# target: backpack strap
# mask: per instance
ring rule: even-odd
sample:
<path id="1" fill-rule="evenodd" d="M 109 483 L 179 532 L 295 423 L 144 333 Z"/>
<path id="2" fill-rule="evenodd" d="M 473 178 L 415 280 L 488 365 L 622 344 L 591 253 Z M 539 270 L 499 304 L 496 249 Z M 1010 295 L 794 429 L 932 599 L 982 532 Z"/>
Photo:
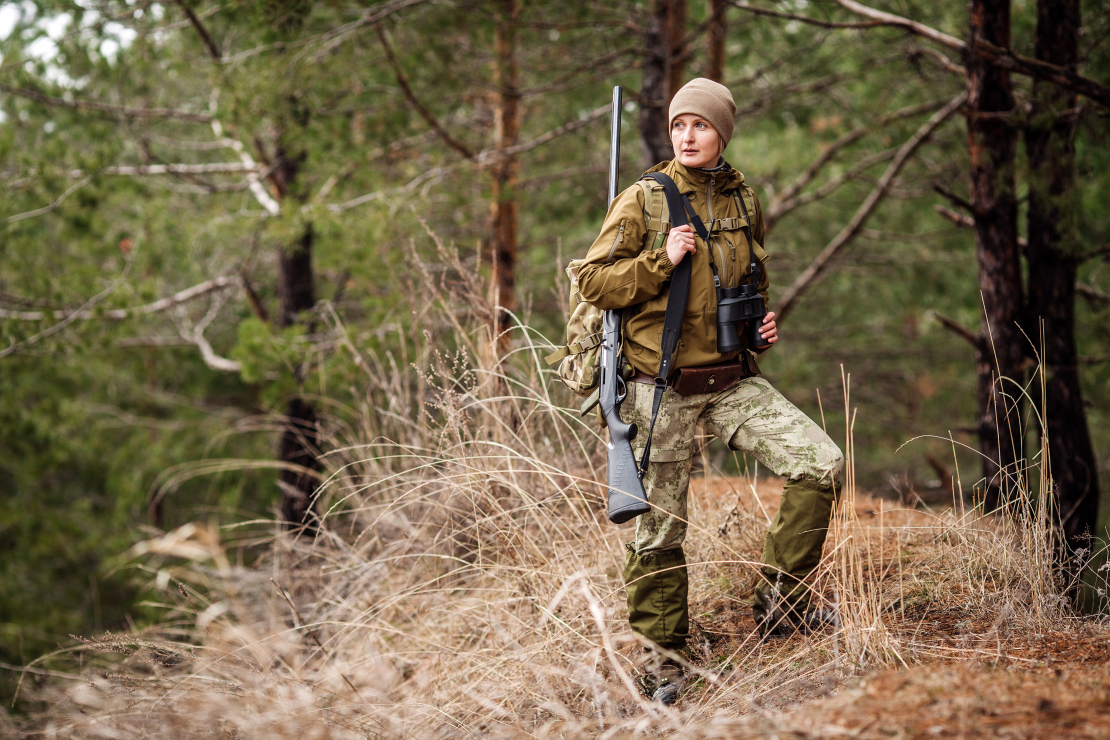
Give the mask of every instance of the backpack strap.
<path id="1" fill-rule="evenodd" d="M 759 265 L 759 261 L 756 257 L 754 250 L 754 240 L 753 227 L 750 215 L 747 208 L 742 190 L 739 188 L 735 191 L 741 212 L 747 224 L 746 235 L 749 246 L 749 255 L 751 262 L 749 274 L 752 286 L 758 286 L 760 269 Z"/>
<path id="2" fill-rule="evenodd" d="M 549 366 L 554 365 L 570 355 L 579 354 L 599 345 L 603 336 L 599 333 L 595 333 L 575 343 L 566 345 L 555 352 L 545 357 L 546 362 Z"/>
<path id="3" fill-rule="evenodd" d="M 649 462 L 652 437 L 662 399 L 667 387 L 672 361 L 677 350 L 690 287 L 692 257 L 680 261 L 672 273 L 670 290 L 665 313 L 660 349 L 660 365 L 655 377 L 651 419 L 640 464 L 640 476 L 645 473 Z M 688 223 L 688 203 L 670 177 L 660 172 L 645 175 L 663 185 L 672 228 Z M 695 229 L 706 240 L 709 235 L 699 217 L 694 213 Z"/>
<path id="4" fill-rule="evenodd" d="M 648 251 L 657 249 L 665 245 L 666 237 L 671 228 L 671 223 L 665 214 L 667 210 L 663 187 L 652 178 L 646 178 L 637 181 L 637 185 L 642 189 L 644 198 L 644 213 L 646 232 L 644 242 L 644 248 Z"/>

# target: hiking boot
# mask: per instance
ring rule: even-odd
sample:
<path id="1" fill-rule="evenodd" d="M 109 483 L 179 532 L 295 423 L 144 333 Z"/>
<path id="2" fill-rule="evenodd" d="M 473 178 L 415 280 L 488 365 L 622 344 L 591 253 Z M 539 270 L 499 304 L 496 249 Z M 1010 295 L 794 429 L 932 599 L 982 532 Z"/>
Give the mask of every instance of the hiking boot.
<path id="1" fill-rule="evenodd" d="M 830 609 L 811 608 L 807 610 L 797 625 L 798 629 L 806 633 L 820 631 L 827 627 L 836 627 L 838 622 L 836 612 Z"/>
<path id="2" fill-rule="evenodd" d="M 682 689 L 683 679 L 675 681 L 670 681 L 660 686 L 651 696 L 652 701 L 660 703 L 666 706 L 670 706 L 676 703 Z"/>
<path id="3" fill-rule="evenodd" d="M 670 659 L 666 659 L 653 665 L 649 664 L 637 679 L 638 686 L 645 697 L 649 697 L 652 701 L 659 702 L 667 706 L 673 705 L 679 697 L 685 682 L 685 669 L 678 663 Z"/>
<path id="4" fill-rule="evenodd" d="M 829 609 L 809 608 L 799 614 L 798 608 L 775 603 L 773 598 L 761 598 L 753 606 L 753 617 L 763 641 L 776 637 L 786 637 L 798 632 L 806 634 L 819 631 L 829 626 L 836 626 L 837 621 L 835 612 Z"/>

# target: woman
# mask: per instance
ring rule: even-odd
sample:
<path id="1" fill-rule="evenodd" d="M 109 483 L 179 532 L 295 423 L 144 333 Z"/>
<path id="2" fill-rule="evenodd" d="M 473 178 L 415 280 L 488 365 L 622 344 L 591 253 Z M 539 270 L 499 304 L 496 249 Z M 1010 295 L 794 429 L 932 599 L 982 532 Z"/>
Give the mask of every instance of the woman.
<path id="1" fill-rule="evenodd" d="M 676 93 L 669 110 L 670 134 L 675 158 L 648 171 L 668 174 L 710 231 L 707 245 L 688 224 L 670 230 L 658 217 L 662 187 L 644 180 L 623 192 L 612 202 L 603 227 L 578 274 L 582 298 L 601 309 L 624 309 L 624 355 L 636 371 L 623 407 L 624 420 L 638 424 L 636 457 L 640 457 L 650 422 L 662 327 L 672 271 L 683 259 L 693 260 L 689 295 L 674 369 L 720 365 L 720 378 L 748 375 L 708 391 L 681 395 L 669 387 L 662 398 L 643 483 L 653 510 L 639 517 L 634 541 L 627 545 L 625 577 L 631 629 L 664 650 L 641 682 L 646 693 L 667 704 L 675 701 L 681 688 L 681 665 L 665 658 L 667 652 L 688 656 L 688 578 L 682 545 L 687 529 L 687 495 L 695 429 L 700 419 L 710 433 L 787 479 L 779 509 L 767 533 L 752 613 L 764 637 L 805 627 L 824 615 L 810 608 L 806 579 L 818 565 L 835 497 L 834 487 L 843 464 L 843 453 L 821 429 L 760 376 L 747 349 L 721 354 L 717 346 L 717 300 L 713 266 L 725 288 L 750 282 L 752 261 L 759 262 L 757 290 L 767 300 L 768 286 L 763 245 L 765 231 L 759 201 L 738 173 L 721 156 L 733 134 L 735 103 L 727 87 L 699 77 Z M 766 313 L 759 334 L 772 345 L 779 340 L 773 312 Z"/>

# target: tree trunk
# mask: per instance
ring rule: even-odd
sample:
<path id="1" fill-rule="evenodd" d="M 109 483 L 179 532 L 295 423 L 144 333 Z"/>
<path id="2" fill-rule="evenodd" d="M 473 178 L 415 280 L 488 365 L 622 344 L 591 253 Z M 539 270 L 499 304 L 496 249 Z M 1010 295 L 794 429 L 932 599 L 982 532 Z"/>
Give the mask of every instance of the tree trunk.
<path id="1" fill-rule="evenodd" d="M 707 55 L 705 75 L 708 79 L 724 84 L 725 53 L 725 44 L 727 28 L 725 14 L 728 6 L 726 0 L 709 0 L 708 8 L 710 20 L 707 29 Z"/>
<path id="2" fill-rule="evenodd" d="M 1019 383 L 1023 375 L 1025 341 L 1018 325 L 1022 308 L 1022 289 L 1017 237 L 1017 209 L 1014 172 L 1017 132 L 1010 120 L 1015 108 L 1009 72 L 973 54 L 966 54 L 969 120 L 970 198 L 973 209 L 980 286 L 984 308 L 982 335 L 976 357 L 979 413 L 978 430 L 985 482 L 983 494 L 988 511 L 1010 500 L 1020 475 L 1018 461 L 1023 451 L 1018 387 L 1005 378 Z M 1010 47 L 1010 0 L 969 0 L 970 49 L 980 38 L 1000 47 Z"/>
<path id="3" fill-rule="evenodd" d="M 685 40 L 687 21 L 687 0 L 669 0 L 670 7 L 667 16 L 667 32 L 669 52 L 667 75 L 668 75 L 667 99 L 669 107 L 669 101 L 684 84 L 686 53 Z"/>
<path id="4" fill-rule="evenodd" d="M 1041 341 L 1043 327 L 1043 358 L 1045 377 L 1045 399 L 1040 399 L 1041 384 L 1034 382 L 1031 388 L 1039 409 L 1046 408 L 1042 434 L 1047 436 L 1050 471 L 1065 537 L 1072 549 L 1087 546 L 1086 536 L 1096 530 L 1099 498 L 1098 476 L 1078 376 L 1074 310 L 1078 247 L 1075 216 L 1075 134 L 1077 95 L 1050 83 L 1036 81 L 1033 86 L 1032 109 L 1025 135 L 1030 171 L 1028 217 L 1028 256 L 1029 264 L 1027 332 L 1036 343 Z M 1077 68 L 1080 19 L 1080 0 L 1038 0 L 1035 58 L 1073 70 Z"/>
<path id="5" fill-rule="evenodd" d="M 495 329 L 503 348 L 507 343 L 512 322 L 508 312 L 514 312 L 517 307 L 515 292 L 515 271 L 517 256 L 518 203 L 515 189 L 520 163 L 515 154 L 502 159 L 494 166 L 491 199 L 494 304 L 496 308 Z M 500 150 L 516 145 L 520 127 L 520 95 L 518 87 L 518 67 L 515 44 L 515 32 L 521 9 L 520 0 L 500 0 L 501 14 L 496 34 L 497 57 L 494 80 L 498 90 L 495 109 L 495 147 Z"/>
<path id="6" fill-rule="evenodd" d="M 686 24 L 686 0 L 652 0 L 651 13 L 644 39 L 645 44 L 640 109 L 640 127 L 646 167 L 651 167 L 660 162 L 672 159 L 674 154 L 669 139 L 668 112 L 671 99 L 683 83 L 685 50 L 683 42 Z"/>
<path id="7" fill-rule="evenodd" d="M 287 404 L 283 430 L 278 445 L 278 459 L 282 462 L 305 470 L 285 469 L 280 471 L 281 512 L 288 528 L 307 533 L 315 532 L 316 512 L 315 500 L 316 480 L 308 471 L 320 471 L 316 413 L 313 405 L 302 397 L 292 397 Z M 314 230 L 309 223 L 296 243 L 281 247 L 278 254 L 278 291 L 279 303 L 277 326 L 284 329 L 298 323 L 301 314 L 315 307 L 313 262 Z M 291 154 L 284 144 L 285 135 L 279 132 L 274 164 L 270 179 L 282 201 L 298 202 L 296 183 L 305 153 Z M 293 120 L 308 114 L 299 108 L 296 100 L 289 99 Z M 298 366 L 295 370 L 297 385 L 303 382 L 303 368 Z"/>
<path id="8" fill-rule="evenodd" d="M 314 231 L 309 223 L 297 244 L 282 249 L 279 254 L 279 301 L 278 326 L 283 329 L 297 323 L 300 314 L 313 308 L 316 302 L 312 258 Z M 313 405 L 303 398 L 294 397 L 288 403 L 278 450 L 278 458 L 282 462 L 312 471 L 320 471 L 317 419 Z M 315 495 L 317 486 L 316 477 L 305 471 L 282 469 L 278 482 L 282 493 L 281 510 L 288 527 L 310 533 L 315 531 L 316 513 Z M 295 174 L 295 167 L 283 172 L 288 178 L 285 182 L 290 185 Z M 298 367 L 295 372 L 300 376 L 303 370 Z M 297 377 L 298 385 L 304 378 Z"/>

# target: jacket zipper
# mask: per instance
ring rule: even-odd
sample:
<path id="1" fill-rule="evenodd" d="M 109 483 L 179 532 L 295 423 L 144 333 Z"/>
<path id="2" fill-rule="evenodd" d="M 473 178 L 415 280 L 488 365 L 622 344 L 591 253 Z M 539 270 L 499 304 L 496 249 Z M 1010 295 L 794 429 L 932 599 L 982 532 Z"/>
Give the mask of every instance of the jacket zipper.
<path id="1" fill-rule="evenodd" d="M 615 237 L 606 262 L 612 262 L 616 250 L 622 239 L 625 228 L 625 224 L 622 220 L 618 233 Z"/>

